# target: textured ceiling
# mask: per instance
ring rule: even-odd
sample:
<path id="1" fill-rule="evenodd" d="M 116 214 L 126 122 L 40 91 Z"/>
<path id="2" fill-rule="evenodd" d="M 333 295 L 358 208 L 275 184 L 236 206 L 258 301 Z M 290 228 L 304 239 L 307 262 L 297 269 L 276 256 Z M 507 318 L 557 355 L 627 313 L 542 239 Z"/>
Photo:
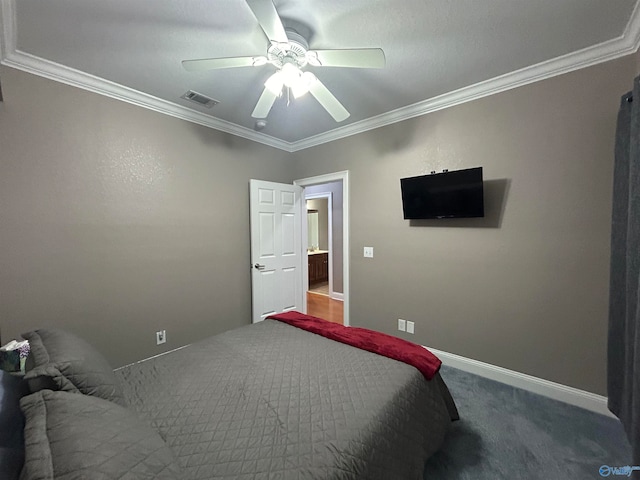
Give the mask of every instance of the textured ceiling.
<path id="1" fill-rule="evenodd" d="M 92 0 L 2 0 L 2 59 L 6 64 L 291 151 L 331 140 L 608 59 L 635 51 L 638 43 L 636 0 L 405 0 L 401 1 L 381 0 L 274 0 L 284 24 L 293 26 L 306 36 L 312 49 L 381 47 L 386 55 L 385 69 L 362 69 L 307 67 L 330 89 L 352 115 L 346 120 L 337 124 L 310 95 L 297 99 L 278 98 L 261 133 L 255 131 L 252 111 L 274 67 L 270 65 L 189 73 L 182 68 L 180 60 L 213 57 L 265 55 L 268 42 L 245 0 L 192 1 Z M 179 98 L 189 89 L 221 101 L 210 110 Z"/>

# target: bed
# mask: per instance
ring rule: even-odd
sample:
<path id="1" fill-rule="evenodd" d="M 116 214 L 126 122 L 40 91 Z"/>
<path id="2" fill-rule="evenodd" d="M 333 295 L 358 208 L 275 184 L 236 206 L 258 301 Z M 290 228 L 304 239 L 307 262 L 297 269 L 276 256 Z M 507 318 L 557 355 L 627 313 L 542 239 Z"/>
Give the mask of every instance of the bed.
<path id="1" fill-rule="evenodd" d="M 40 330 L 27 336 L 37 357 L 40 343 L 45 344 L 46 362 L 30 369 L 25 378 L 34 393 L 20 400 L 25 419 L 25 480 L 40 478 L 223 479 L 422 479 L 425 460 L 441 446 L 451 421 L 457 419 L 456 407 L 439 373 L 429 380 L 413 366 L 344 344 L 279 321 L 267 320 L 211 337 L 159 356 L 105 374 L 103 361 L 85 342 L 65 332 Z M 70 363 L 54 359 L 61 352 L 74 358 Z M 91 374 L 77 373 L 76 369 L 89 369 Z M 81 443 L 85 452 L 72 452 Z"/>

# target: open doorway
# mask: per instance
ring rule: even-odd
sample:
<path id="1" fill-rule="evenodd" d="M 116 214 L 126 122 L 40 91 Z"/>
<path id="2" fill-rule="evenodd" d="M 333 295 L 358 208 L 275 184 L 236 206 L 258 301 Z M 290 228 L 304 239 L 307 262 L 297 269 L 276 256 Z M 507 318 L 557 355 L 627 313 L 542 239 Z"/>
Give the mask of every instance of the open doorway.
<path id="1" fill-rule="evenodd" d="M 333 257 L 334 251 L 333 238 L 333 217 L 332 213 L 333 205 L 331 191 L 317 193 L 304 193 L 307 212 L 307 245 L 308 267 L 308 291 L 330 297 L 336 294 L 333 285 Z M 308 188 L 311 189 L 330 187 L 326 184 Z"/>
<path id="2" fill-rule="evenodd" d="M 344 324 L 344 316 L 342 284 L 342 268 L 334 269 L 333 264 L 342 264 L 342 238 L 333 239 L 333 230 L 342 231 L 342 214 L 341 210 L 342 200 L 342 181 L 334 182 L 307 187 L 304 193 L 307 209 L 307 264 L 308 268 L 307 313 L 339 324 Z M 338 201 L 333 201 L 334 193 Z M 334 217 L 338 218 L 334 226 Z"/>
<path id="3" fill-rule="evenodd" d="M 306 313 L 349 326 L 349 295 L 349 280 L 348 247 L 348 171 L 297 180 L 293 183 L 304 188 L 303 196 L 308 223 L 307 228 L 303 230 L 307 237 L 303 244 L 308 261 L 302 266 L 305 270 L 303 279 L 306 296 Z"/>

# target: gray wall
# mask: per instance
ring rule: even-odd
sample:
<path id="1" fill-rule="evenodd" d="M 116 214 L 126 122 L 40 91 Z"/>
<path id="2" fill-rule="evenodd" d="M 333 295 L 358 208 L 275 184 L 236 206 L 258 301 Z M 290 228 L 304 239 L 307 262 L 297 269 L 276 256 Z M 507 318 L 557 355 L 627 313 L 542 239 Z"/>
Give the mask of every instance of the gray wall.
<path id="1" fill-rule="evenodd" d="M 605 395 L 606 344 L 608 301 L 611 193 L 615 124 L 620 94 L 629 90 L 636 67 L 636 56 L 630 56 L 296 153 L 297 177 L 302 178 L 346 169 L 350 170 L 351 294 L 351 324 L 398 335 L 432 347 Z M 402 218 L 400 178 L 439 170 L 484 166 L 487 212 L 486 219 L 425 221 L 412 224 Z M 415 335 L 403 334 L 396 330 L 398 317 L 415 321 Z M 373 245 L 375 258 L 362 258 L 362 248 Z"/>
<path id="2" fill-rule="evenodd" d="M 114 365 L 120 365 L 189 343 L 217 332 L 250 323 L 250 299 L 248 182 L 250 178 L 292 182 L 286 153 L 141 108 L 7 68 L 0 69 L 4 98 L 0 106 L 0 322 L 3 339 L 9 340 L 24 331 L 41 326 L 62 326 L 78 333 L 102 350 Z M 162 348 L 155 345 L 155 330 L 167 329 L 168 341 Z"/>
<path id="3" fill-rule="evenodd" d="M 397 317 L 416 321 L 416 334 L 407 338 L 437 348 L 598 393 L 605 394 L 606 334 L 613 141 L 619 96 L 630 89 L 639 58 L 635 55 L 296 153 L 291 155 L 169 117 L 4 67 L 0 69 L 4 98 L 0 111 L 0 327 L 4 341 L 37 326 L 57 325 L 74 330 L 104 351 L 115 366 L 164 351 L 153 343 L 156 329 L 168 329 L 166 350 L 250 321 L 248 178 L 283 181 L 350 169 L 351 213 L 351 324 L 394 333 Z M 480 165 L 485 167 L 487 218 L 412 224 L 402 219 L 399 185 L 400 177 Z M 362 246 L 375 246 L 375 258 L 363 259 Z"/>
<path id="4" fill-rule="evenodd" d="M 323 184 L 309 186 L 305 188 L 305 194 L 330 193 L 332 198 L 332 213 L 333 235 L 332 241 L 333 245 L 332 251 L 333 271 L 333 293 L 344 293 L 343 268 L 343 258 L 344 254 L 343 239 L 343 188 L 342 181 L 336 181 Z"/>

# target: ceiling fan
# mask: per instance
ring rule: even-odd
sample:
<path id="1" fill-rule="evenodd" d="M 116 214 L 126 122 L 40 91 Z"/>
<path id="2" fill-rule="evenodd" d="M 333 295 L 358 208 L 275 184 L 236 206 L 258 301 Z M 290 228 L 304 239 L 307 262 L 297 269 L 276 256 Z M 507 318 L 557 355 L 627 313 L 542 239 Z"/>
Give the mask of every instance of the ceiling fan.
<path id="1" fill-rule="evenodd" d="M 266 118 L 276 100 L 286 87 L 296 99 L 309 92 L 338 123 L 344 120 L 350 115 L 346 109 L 321 81 L 311 72 L 302 70 L 308 65 L 323 67 L 379 68 L 385 67 L 385 57 L 382 49 L 376 48 L 321 50 L 310 50 L 306 39 L 293 29 L 285 28 L 272 0 L 246 0 L 270 42 L 266 56 L 231 57 L 187 60 L 181 62 L 186 71 L 198 71 L 263 65 L 270 64 L 276 67 L 277 71 L 266 80 L 264 89 L 252 113 L 253 118 Z"/>

